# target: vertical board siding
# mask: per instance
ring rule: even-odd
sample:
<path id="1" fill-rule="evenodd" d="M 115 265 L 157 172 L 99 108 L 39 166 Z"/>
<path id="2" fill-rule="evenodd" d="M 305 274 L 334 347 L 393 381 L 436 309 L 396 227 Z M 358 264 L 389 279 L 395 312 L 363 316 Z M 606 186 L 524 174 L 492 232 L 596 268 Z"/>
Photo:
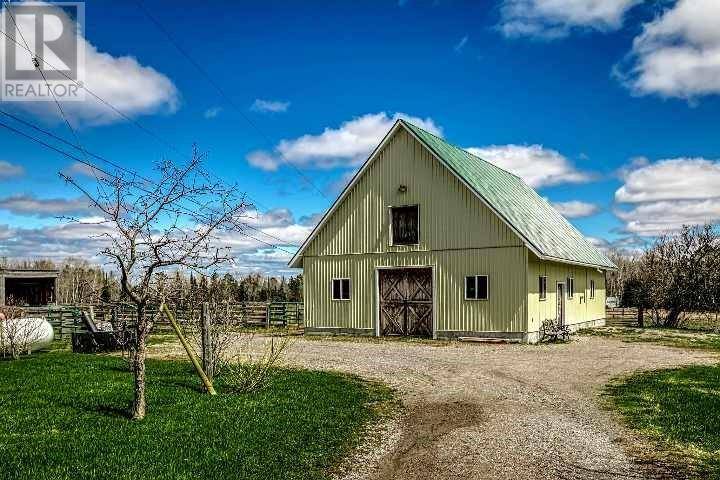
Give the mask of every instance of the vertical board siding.
<path id="1" fill-rule="evenodd" d="M 529 255 L 528 268 L 528 312 L 529 332 L 538 331 L 544 319 L 555 319 L 557 315 L 557 282 L 566 283 L 566 277 L 574 276 L 575 294 L 572 299 L 566 298 L 566 321 L 568 325 L 587 322 L 605 318 L 605 274 L 596 269 L 540 260 L 533 255 Z M 538 279 L 542 275 L 547 275 L 547 300 L 540 300 Z M 590 299 L 590 280 L 595 280 L 595 297 Z"/>
<path id="2" fill-rule="evenodd" d="M 510 247 L 459 251 L 391 253 L 386 254 L 310 257 L 304 259 L 304 271 L 306 298 L 306 325 L 310 327 L 350 328 L 355 329 L 375 329 L 377 300 L 376 285 L 376 268 L 387 266 L 434 266 L 434 315 L 435 329 L 439 331 L 488 332 L 523 332 L 527 330 L 525 261 L 526 252 L 524 247 Z M 489 300 L 464 300 L 464 278 L 471 275 L 489 275 Z M 333 301 L 331 293 L 332 278 L 351 278 L 351 297 L 349 301 Z"/>
<path id="3" fill-rule="evenodd" d="M 386 145 L 306 249 L 303 259 L 305 286 L 306 326 L 320 328 L 376 329 L 376 268 L 384 266 L 434 266 L 434 324 L 436 331 L 489 332 L 527 332 L 527 294 L 526 249 L 521 240 L 423 146 L 402 128 Z M 419 244 L 412 246 L 390 246 L 390 207 L 418 204 L 420 220 Z M 489 275 L 489 301 L 464 300 L 464 278 L 470 275 Z M 351 299 L 347 301 L 332 301 L 331 282 L 333 278 L 351 278 Z M 408 187 L 405 193 L 398 192 L 401 185 Z"/>
<path id="4" fill-rule="evenodd" d="M 437 161 L 426 148 L 401 128 L 386 145 L 306 249 L 304 257 L 358 253 L 377 253 L 419 251 L 508 246 L 522 246 L 522 241 L 445 167 Z M 389 246 L 390 236 L 389 206 L 419 204 L 420 226 L 420 244 L 415 246 Z M 407 193 L 399 193 L 400 184 L 407 187 Z"/>

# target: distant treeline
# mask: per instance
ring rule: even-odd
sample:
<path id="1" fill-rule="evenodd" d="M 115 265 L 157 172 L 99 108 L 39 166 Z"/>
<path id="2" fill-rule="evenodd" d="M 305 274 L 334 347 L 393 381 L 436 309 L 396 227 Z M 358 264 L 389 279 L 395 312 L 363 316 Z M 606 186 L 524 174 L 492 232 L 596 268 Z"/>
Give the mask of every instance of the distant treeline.
<path id="1" fill-rule="evenodd" d="M 675 235 L 665 235 L 658 237 L 649 248 L 632 256 L 611 253 L 611 257 L 617 266 L 617 270 L 607 274 L 607 288 L 608 296 L 618 297 L 622 307 L 637 307 L 640 311 L 649 310 L 654 312 L 655 323 L 667 327 L 677 327 L 682 325 L 686 315 L 701 312 L 720 312 L 720 229 L 712 225 L 685 227 Z"/>
<path id="2" fill-rule="evenodd" d="M 156 276 L 153 288 L 158 299 L 161 297 L 178 306 L 186 306 L 206 302 L 297 302 L 302 301 L 303 275 L 284 277 L 272 277 L 255 274 L 239 276 L 228 273 L 223 274 L 217 273 L 207 276 L 177 271 L 173 273 L 161 273 Z M 0 265 L 9 268 L 40 269 L 54 269 L 59 270 L 57 302 L 63 304 L 93 304 L 119 302 L 123 301 L 117 276 L 92 263 L 76 259 L 68 259 L 61 262 L 46 260 L 1 260 Z"/>

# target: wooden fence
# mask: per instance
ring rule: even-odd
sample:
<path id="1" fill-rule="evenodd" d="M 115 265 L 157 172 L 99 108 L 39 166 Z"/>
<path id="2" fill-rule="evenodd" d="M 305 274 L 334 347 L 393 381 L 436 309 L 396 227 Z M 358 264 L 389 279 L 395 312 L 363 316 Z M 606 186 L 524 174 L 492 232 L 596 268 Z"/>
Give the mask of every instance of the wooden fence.
<path id="1" fill-rule="evenodd" d="M 615 308 L 606 308 L 606 326 L 625 327 L 634 327 L 638 326 L 638 312 L 636 308 L 624 308 L 619 307 Z"/>
<path id="2" fill-rule="evenodd" d="M 685 328 L 712 331 L 720 331 L 720 312 L 682 312 L 680 327 Z M 625 327 L 638 327 L 638 312 L 637 308 L 618 308 L 606 308 L 606 325 L 610 326 Z M 646 309 L 644 312 L 644 326 L 662 325 L 662 319 L 668 312 L 663 310 Z"/>
<path id="3" fill-rule="evenodd" d="M 133 326 L 135 317 L 135 307 L 129 304 L 104 304 L 100 305 L 66 305 L 26 308 L 26 315 L 46 318 L 55 330 L 56 338 L 65 340 L 70 338 L 73 332 L 85 332 L 85 326 L 81 318 L 81 312 L 86 312 L 96 322 L 110 322 L 116 328 Z M 247 327 L 295 326 L 300 327 L 304 324 L 304 311 L 302 302 L 247 302 L 239 303 L 210 304 L 211 316 L 242 328 Z M 191 323 L 200 321 L 202 305 L 198 305 L 190 308 L 169 308 L 174 312 L 179 323 Z M 158 315 L 158 305 L 148 306 L 147 316 L 158 318 L 154 328 L 156 332 L 171 331 L 170 324 L 163 315 Z"/>

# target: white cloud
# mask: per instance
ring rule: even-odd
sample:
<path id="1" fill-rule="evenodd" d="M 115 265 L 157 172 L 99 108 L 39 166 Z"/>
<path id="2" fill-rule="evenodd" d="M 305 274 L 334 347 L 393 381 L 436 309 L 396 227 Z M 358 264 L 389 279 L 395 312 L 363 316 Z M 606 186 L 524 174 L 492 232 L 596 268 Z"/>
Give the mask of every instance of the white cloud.
<path id="1" fill-rule="evenodd" d="M 618 253 L 623 256 L 632 257 L 643 253 L 649 245 L 648 239 L 635 235 L 628 235 L 609 241 L 603 238 L 591 237 L 585 236 L 588 241 L 606 254 L 611 252 Z"/>
<path id="2" fill-rule="evenodd" d="M 634 204 L 631 208 L 616 208 L 615 215 L 625 222 L 625 231 L 641 235 L 650 236 L 677 231 L 684 225 L 690 225 L 720 222 L 720 162 L 699 158 L 678 158 L 659 161 L 655 163 L 643 164 L 625 174 L 624 183 L 615 193 L 615 200 L 621 204 Z"/>
<path id="3" fill-rule="evenodd" d="M 471 153 L 519 176 L 531 187 L 536 188 L 566 183 L 581 183 L 591 181 L 593 177 L 590 173 L 580 171 L 564 156 L 555 150 L 545 148 L 540 145 L 495 145 L 481 148 L 473 147 L 465 149 Z"/>
<path id="4" fill-rule="evenodd" d="M 402 113 L 397 113 L 391 116 L 384 112 L 367 114 L 342 123 L 338 128 L 326 128 L 321 134 L 313 135 L 309 134 L 290 140 L 282 140 L 275 148 L 273 152 L 259 151 L 251 152 L 247 157 L 248 162 L 255 167 L 270 171 L 277 170 L 283 161 L 291 163 L 299 167 L 327 169 L 338 167 L 352 167 L 361 164 L 398 119 L 403 119 L 437 135 L 442 135 L 442 129 L 430 118 L 423 119 Z"/>
<path id="5" fill-rule="evenodd" d="M 567 218 L 576 218 L 587 217 L 593 215 L 599 211 L 598 205 L 591 203 L 579 201 L 569 201 L 565 202 L 557 202 L 552 204 L 554 208 Z"/>
<path id="6" fill-rule="evenodd" d="M 641 204 L 630 210 L 616 210 L 616 215 L 625 222 L 625 231 L 645 236 L 652 236 L 679 231 L 683 225 L 695 225 L 708 223 L 713 224 L 720 222 L 720 197 L 711 199 L 697 200 L 661 201 Z"/>
<path id="7" fill-rule="evenodd" d="M 501 7 L 501 20 L 498 28 L 506 37 L 520 37 L 525 36 L 549 39 L 559 38 L 567 35 L 575 28 L 594 29 L 600 31 L 610 31 L 618 29 L 622 26 L 624 15 L 634 6 L 638 4 L 643 0 L 505 0 Z"/>
<path id="8" fill-rule="evenodd" d="M 213 107 L 206 110 L 203 115 L 205 119 L 211 119 L 215 118 L 219 115 L 222 110 L 222 107 Z"/>
<path id="9" fill-rule="evenodd" d="M 83 37 L 80 37 L 80 48 L 84 49 L 85 63 L 80 66 L 86 87 L 129 117 L 160 112 L 174 113 L 179 106 L 179 94 L 177 88 L 170 79 L 150 66 L 141 65 L 136 58 L 128 55 L 116 57 L 100 51 Z M 63 101 L 63 109 L 73 122 L 94 125 L 121 122 L 123 118 L 88 94 L 84 101 Z M 19 106 L 39 115 L 54 118 L 60 118 L 54 102 L 18 102 Z M 21 31 L 30 31 L 35 28 L 33 16 L 17 16 L 18 25 Z M 46 37 L 59 36 L 62 26 L 49 21 L 44 28 L 49 29 L 58 29 L 57 32 L 49 31 L 45 33 Z M 4 62 L 5 49 L 4 44 L 9 41 L 3 35 L 0 39 L 0 62 Z M 55 8 L 55 15 L 68 17 L 61 9 Z M 49 65 L 44 65 L 46 70 L 53 70 Z M 55 65 L 52 61 L 44 59 Z"/>
<path id="10" fill-rule="evenodd" d="M 277 157 L 263 150 L 257 150 L 248 154 L 246 158 L 250 165 L 266 171 L 273 171 L 277 170 L 282 161 Z"/>
<path id="11" fill-rule="evenodd" d="M 648 164 L 627 173 L 625 177 L 625 184 L 615 192 L 615 200 L 622 203 L 634 203 L 667 200 L 703 199 L 720 196 L 720 161 L 713 161 L 700 158 L 679 158 L 659 161 L 653 164 Z"/>
<path id="12" fill-rule="evenodd" d="M 256 99 L 253 103 L 250 108 L 253 111 L 264 113 L 275 113 L 286 112 L 290 106 L 290 102 L 285 102 L 281 101 L 271 100 Z"/>
<path id="13" fill-rule="evenodd" d="M 642 33 L 634 40 L 632 49 L 624 65 L 616 67 L 615 74 L 637 95 L 656 94 L 665 97 L 676 97 L 686 99 L 693 99 L 700 96 L 720 93 L 720 10 L 720 2 L 716 0 L 679 0 L 676 4 L 654 20 L 644 25 Z"/>
<path id="14" fill-rule="evenodd" d="M 75 198 L 71 199 L 63 198 L 56 198 L 42 199 L 38 198 L 33 195 L 21 194 L 0 198 L 0 209 L 8 211 L 14 215 L 27 216 L 44 217 L 67 216 L 78 216 L 87 215 L 92 212 L 88 200 L 84 198 Z"/>
<path id="15" fill-rule="evenodd" d="M 228 265 L 227 269 L 241 273 L 256 272 L 266 274 L 284 274 L 293 273 L 286 266 L 295 248 L 306 239 L 313 227 L 311 218 L 303 218 L 297 223 L 289 210 L 281 208 L 266 212 L 255 217 L 256 212 L 248 212 L 251 218 L 243 218 L 244 222 L 255 228 L 246 230 L 247 236 L 236 232 L 217 231 L 214 245 L 220 248 L 228 247 L 235 260 L 234 264 Z M 50 259 L 61 260 L 72 257 L 85 259 L 100 264 L 105 260 L 99 256 L 99 252 L 107 245 L 107 239 L 101 235 L 110 231 L 110 226 L 97 223 L 100 219 L 87 217 L 83 219 L 83 223 L 67 223 L 35 228 L 19 228 L 0 224 L 0 255 L 14 258 L 45 257 Z M 275 245 L 282 248 L 273 248 L 268 244 Z"/>
<path id="16" fill-rule="evenodd" d="M 345 172 L 337 179 L 329 184 L 328 189 L 331 194 L 335 195 L 341 192 L 350 182 L 355 175 L 358 169 L 354 169 Z"/>
<path id="17" fill-rule="evenodd" d="M 25 171 L 23 167 L 0 159 L 0 179 L 6 179 L 23 175 Z"/>
<path id="18" fill-rule="evenodd" d="M 318 224 L 322 218 L 325 212 L 318 212 L 310 215 L 304 216 L 299 219 L 300 225 L 306 226 L 314 228 Z"/>
<path id="19" fill-rule="evenodd" d="M 460 40 L 454 47 L 454 51 L 457 53 L 463 52 L 462 51 L 466 45 L 469 39 L 469 35 L 464 35 Z"/>
<path id="20" fill-rule="evenodd" d="M 76 161 L 71 164 L 62 171 L 62 173 L 70 177 L 76 176 L 76 175 L 93 178 L 101 178 L 105 177 L 105 173 L 97 168 L 85 163 L 78 162 Z"/>

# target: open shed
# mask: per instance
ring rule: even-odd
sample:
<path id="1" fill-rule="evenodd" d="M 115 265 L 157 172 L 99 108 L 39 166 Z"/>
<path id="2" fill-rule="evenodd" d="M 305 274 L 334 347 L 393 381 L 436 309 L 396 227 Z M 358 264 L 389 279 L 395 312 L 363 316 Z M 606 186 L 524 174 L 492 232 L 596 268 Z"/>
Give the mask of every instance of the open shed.
<path id="1" fill-rule="evenodd" d="M 48 305 L 56 302 L 57 282 L 59 271 L 55 270 L 29 269 L 12 269 L 0 268 L 0 305 L 7 305 L 28 306 L 32 307 Z"/>

